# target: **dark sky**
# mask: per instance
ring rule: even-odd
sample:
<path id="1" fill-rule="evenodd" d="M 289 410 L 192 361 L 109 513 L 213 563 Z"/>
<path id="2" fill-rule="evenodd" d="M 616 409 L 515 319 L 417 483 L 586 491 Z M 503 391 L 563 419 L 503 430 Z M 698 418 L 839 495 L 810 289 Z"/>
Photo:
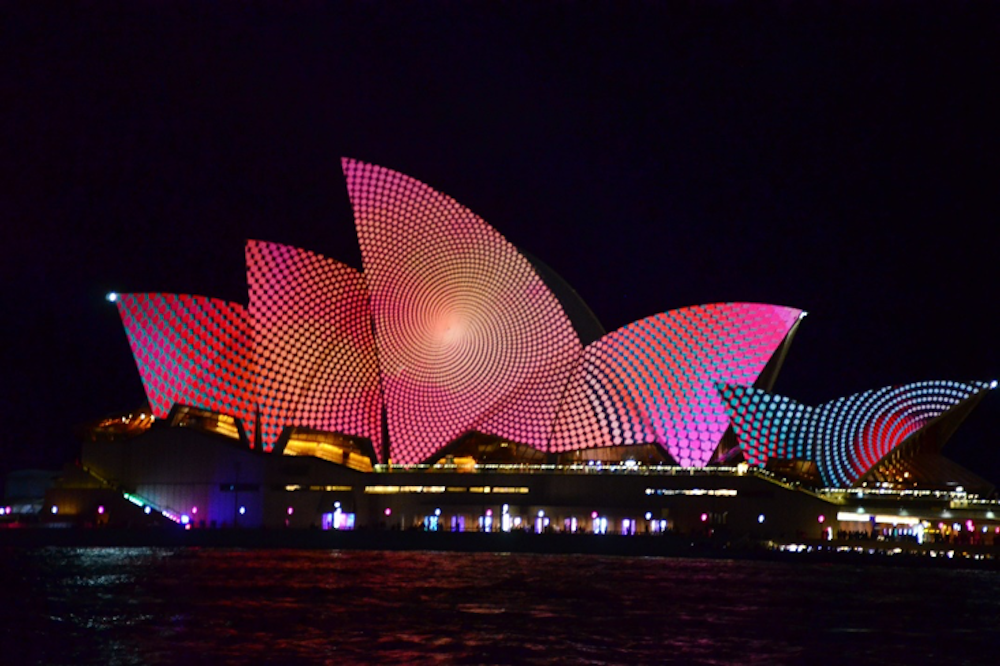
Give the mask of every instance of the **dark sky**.
<path id="1" fill-rule="evenodd" d="M 572 283 L 609 330 L 663 310 L 709 302 L 747 299 L 808 309 L 775 390 L 811 404 L 871 388 L 923 379 L 1000 379 L 997 312 L 1000 191 L 1000 15 L 996 2 L 702 2 L 685 3 L 124 3 L 73 3 L 64 8 L 0 9 L 0 167 L 3 262 L 2 423 L 0 473 L 26 466 L 54 467 L 76 455 L 73 425 L 139 405 L 145 398 L 115 308 L 102 299 L 108 290 L 189 292 L 246 302 L 243 240 L 257 238 L 297 245 L 361 266 L 338 157 L 346 155 L 405 172 L 456 198 Z M 945 452 L 995 481 L 1000 481 L 1000 395 L 993 393 L 974 412 Z"/>

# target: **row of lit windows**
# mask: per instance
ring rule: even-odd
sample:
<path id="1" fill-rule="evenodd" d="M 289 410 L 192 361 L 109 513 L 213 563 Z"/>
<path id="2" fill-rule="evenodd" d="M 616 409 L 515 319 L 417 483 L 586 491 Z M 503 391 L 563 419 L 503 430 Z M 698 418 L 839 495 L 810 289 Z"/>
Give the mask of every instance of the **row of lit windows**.
<path id="1" fill-rule="evenodd" d="M 368 494 L 399 494 L 422 493 L 443 493 L 447 492 L 462 493 L 493 494 L 526 494 L 530 491 L 528 487 L 475 486 L 471 487 L 441 486 L 429 486 L 417 485 L 407 486 L 385 485 L 365 486 L 364 492 Z"/>
<path id="2" fill-rule="evenodd" d="M 709 496 L 732 497 L 737 496 L 738 491 L 734 489 L 701 489 L 699 488 L 691 489 L 645 488 L 645 495 L 668 496 Z"/>

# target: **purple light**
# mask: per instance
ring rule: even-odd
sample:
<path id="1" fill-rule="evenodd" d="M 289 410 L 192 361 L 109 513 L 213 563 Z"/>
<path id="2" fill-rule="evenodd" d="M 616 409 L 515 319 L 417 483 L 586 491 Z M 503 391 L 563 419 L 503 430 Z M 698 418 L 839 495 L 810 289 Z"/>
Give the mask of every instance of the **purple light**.
<path id="1" fill-rule="evenodd" d="M 492 509 L 487 509 L 486 512 L 486 516 L 492 516 L 493 514 Z"/>
<path id="2" fill-rule="evenodd" d="M 197 506 L 193 506 L 191 510 L 191 514 L 196 515 L 198 512 L 198 508 Z"/>
<path id="3" fill-rule="evenodd" d="M 105 512 L 105 507 L 102 505 L 100 505 L 97 510 L 97 513 L 101 515 L 103 515 Z"/>
<path id="4" fill-rule="evenodd" d="M 703 522 L 707 522 L 708 520 L 708 514 L 706 513 L 702 513 L 701 516 L 701 521 Z"/>
<path id="5" fill-rule="evenodd" d="M 818 522 L 820 523 L 824 523 L 825 521 L 825 516 L 823 515 L 819 515 L 818 518 Z"/>
<path id="6" fill-rule="evenodd" d="M 390 516 L 392 512 L 391 508 L 387 507 L 386 509 L 385 507 L 384 514 L 386 516 Z"/>
<path id="7" fill-rule="evenodd" d="M 597 511 L 593 511 L 591 515 L 592 519 L 596 519 L 598 516 L 599 515 Z"/>
<path id="8" fill-rule="evenodd" d="M 289 516 L 293 515 L 294 511 L 293 507 L 288 507 L 287 512 L 287 513 Z"/>

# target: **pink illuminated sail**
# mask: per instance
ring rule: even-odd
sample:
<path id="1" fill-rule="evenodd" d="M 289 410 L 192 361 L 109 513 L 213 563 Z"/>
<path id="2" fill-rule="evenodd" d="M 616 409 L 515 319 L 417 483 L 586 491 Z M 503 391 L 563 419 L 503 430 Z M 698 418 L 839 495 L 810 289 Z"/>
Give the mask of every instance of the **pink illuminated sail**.
<path id="1" fill-rule="evenodd" d="M 250 329 L 246 311 L 241 305 L 199 296 L 168 294 L 122 294 L 117 296 L 117 305 L 153 414 L 159 418 L 165 418 L 176 403 L 230 415 L 250 423 L 253 386 L 249 349 Z"/>
<path id="2" fill-rule="evenodd" d="M 585 348 L 583 361 L 571 378 L 552 436 L 550 451 L 560 452 L 581 448 L 658 443 L 682 466 L 702 466 L 708 462 L 730 422 L 714 384 L 721 382 L 752 385 L 800 316 L 802 310 L 774 305 L 747 303 L 721 303 L 674 310 L 640 320 L 608 334 Z"/>
<path id="3" fill-rule="evenodd" d="M 348 266 L 308 251 L 281 244 L 251 241 L 245 246 L 250 297 L 249 312 L 253 328 L 253 356 L 258 373 L 257 384 L 263 450 L 271 450 L 285 426 L 305 427 L 371 439 L 376 452 L 381 451 L 380 404 L 377 362 L 367 295 L 361 274 Z"/>
<path id="4" fill-rule="evenodd" d="M 469 430 L 485 432 L 544 449 L 565 383 L 581 352 L 580 342 L 559 303 L 523 255 L 487 223 L 459 203 L 411 177 L 380 167 L 344 158 L 343 167 L 355 217 L 373 313 L 386 406 L 392 460 L 405 464 L 426 460 L 439 449 Z"/>

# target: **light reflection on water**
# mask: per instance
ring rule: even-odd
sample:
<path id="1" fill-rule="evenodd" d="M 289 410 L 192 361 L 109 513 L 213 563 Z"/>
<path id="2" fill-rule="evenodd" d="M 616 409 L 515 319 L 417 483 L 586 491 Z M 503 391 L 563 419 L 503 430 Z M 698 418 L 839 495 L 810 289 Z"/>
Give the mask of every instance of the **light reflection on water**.
<path id="1" fill-rule="evenodd" d="M 626 663 L 777 664 L 786 663 L 994 663 L 999 654 L 1000 576 L 997 572 L 707 560 L 492 554 L 154 549 L 153 548 L 0 550 L 0 639 L 2 663 L 81 664 L 373 663 L 459 664 Z"/>

